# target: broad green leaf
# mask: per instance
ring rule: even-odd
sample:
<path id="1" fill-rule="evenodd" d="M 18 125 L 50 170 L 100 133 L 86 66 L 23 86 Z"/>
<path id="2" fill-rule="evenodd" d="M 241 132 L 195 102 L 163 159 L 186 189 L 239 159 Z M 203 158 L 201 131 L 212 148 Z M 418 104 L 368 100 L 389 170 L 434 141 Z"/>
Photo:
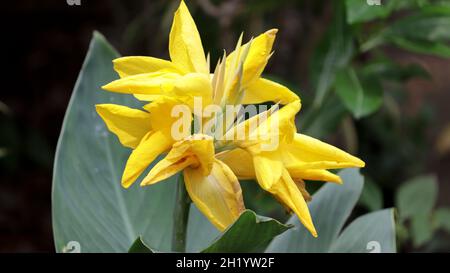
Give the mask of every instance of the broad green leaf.
<path id="1" fill-rule="evenodd" d="M 381 190 L 377 184 L 370 180 L 366 179 L 362 193 L 359 202 L 369 210 L 372 211 L 378 210 L 382 209 L 383 205 L 383 195 Z"/>
<path id="2" fill-rule="evenodd" d="M 288 224 L 293 224 L 295 227 L 274 239 L 266 250 L 268 252 L 291 252 L 295 253 L 302 252 L 328 252 L 332 244 L 337 238 L 345 222 L 349 216 L 360 196 L 363 186 L 363 177 L 359 174 L 358 170 L 352 169 L 347 169 L 339 173 L 345 184 L 339 185 L 330 183 L 325 185 L 314 195 L 309 206 L 311 215 L 319 237 L 315 238 L 301 225 L 297 216 L 293 215 L 288 222 Z"/>
<path id="3" fill-rule="evenodd" d="M 359 0 L 346 0 L 347 22 L 350 24 L 365 22 L 370 21 L 374 19 L 381 19 L 385 18 L 390 15 L 393 10 L 398 6 L 401 1 L 399 0 L 388 1 L 387 3 L 382 2 L 379 6 L 375 4 L 376 1 L 371 0 L 367 1 Z M 371 1 L 374 3 L 371 6 L 369 3 L 367 3 Z"/>
<path id="4" fill-rule="evenodd" d="M 415 247 L 419 247 L 421 246 L 425 243 L 432 239 L 433 233 L 434 231 L 431 219 L 431 215 L 429 214 L 419 214 L 414 216 L 411 220 L 411 232 L 413 243 Z"/>
<path id="5" fill-rule="evenodd" d="M 214 242 L 209 247 L 202 251 L 204 253 L 226 253 L 237 252 L 241 253 L 258 252 L 264 250 L 273 238 L 291 228 L 289 225 L 284 225 L 273 219 L 257 215 L 252 210 L 246 210 L 233 225 L 232 225 Z"/>
<path id="6" fill-rule="evenodd" d="M 314 107 L 319 109 L 334 83 L 336 72 L 343 67 L 347 66 L 354 52 L 354 47 L 350 27 L 346 24 L 344 2 L 342 1 L 335 1 L 336 5 L 334 18 L 323 40 L 317 48 L 314 54 L 311 65 L 312 75 L 312 80 L 315 90 Z"/>
<path id="7" fill-rule="evenodd" d="M 88 54 L 82 67 L 65 116 L 55 157 L 53 180 L 52 207 L 53 228 L 56 251 L 60 252 L 69 241 L 79 242 L 82 252 L 126 252 L 138 236 L 142 235 L 152 246 L 159 250 L 170 250 L 173 206 L 176 181 L 166 181 L 150 187 L 140 188 L 138 183 L 128 190 L 121 187 L 120 180 L 123 169 L 130 150 L 122 146 L 114 135 L 109 132 L 95 110 L 95 103 L 114 103 L 136 107 L 140 106 L 130 95 L 114 94 L 100 90 L 101 86 L 117 78 L 112 66 L 112 60 L 119 55 L 100 34 L 95 33 L 90 45 Z"/>
<path id="8" fill-rule="evenodd" d="M 447 230 L 445 231 L 450 232 L 450 208 L 439 208 L 435 210 L 434 215 L 434 220 L 436 223 L 436 227 L 442 229 Z"/>
<path id="9" fill-rule="evenodd" d="M 146 244 L 141 236 L 139 236 L 134 242 L 131 246 L 128 251 L 130 253 L 154 253 L 154 251 L 148 246 Z"/>
<path id="10" fill-rule="evenodd" d="M 400 218 L 402 220 L 415 217 L 417 215 L 429 215 L 435 204 L 437 197 L 437 188 L 438 190 L 437 182 L 435 177 L 431 175 L 425 176 L 420 176 L 408 181 L 401 185 L 397 191 L 396 196 L 396 206 L 398 209 Z"/>
<path id="11" fill-rule="evenodd" d="M 354 117 L 359 118 L 369 115 L 378 109 L 382 103 L 382 92 L 380 84 L 373 78 L 362 79 L 365 81 L 363 86 L 361 81 L 353 68 L 347 68 L 339 71 L 336 77 L 336 91 L 342 101 L 348 110 L 352 113 Z"/>
<path id="12" fill-rule="evenodd" d="M 392 253 L 396 252 L 396 246 L 395 225 L 393 209 L 385 209 L 379 211 L 370 213 L 359 217 L 352 222 L 342 233 L 331 248 L 331 252 L 348 253 Z"/>

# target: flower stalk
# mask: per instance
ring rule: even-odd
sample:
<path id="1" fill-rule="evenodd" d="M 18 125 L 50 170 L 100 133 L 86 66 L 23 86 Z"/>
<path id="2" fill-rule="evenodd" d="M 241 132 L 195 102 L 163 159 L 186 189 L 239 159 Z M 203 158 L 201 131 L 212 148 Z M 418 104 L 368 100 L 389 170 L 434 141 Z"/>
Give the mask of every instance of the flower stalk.
<path id="1" fill-rule="evenodd" d="M 172 242 L 172 250 L 175 252 L 186 252 L 186 244 L 187 226 L 191 201 L 187 193 L 184 183 L 183 173 L 180 172 L 177 183 L 176 198 L 174 213 L 173 231 Z"/>

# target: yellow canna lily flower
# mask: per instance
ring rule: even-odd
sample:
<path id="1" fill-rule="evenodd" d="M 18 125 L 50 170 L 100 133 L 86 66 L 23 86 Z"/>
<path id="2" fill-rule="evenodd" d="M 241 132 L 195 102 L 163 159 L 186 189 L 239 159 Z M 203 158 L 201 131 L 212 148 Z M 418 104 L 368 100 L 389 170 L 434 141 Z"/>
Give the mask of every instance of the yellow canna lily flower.
<path id="1" fill-rule="evenodd" d="M 230 167 L 239 179 L 256 179 L 261 187 L 272 194 L 284 205 L 296 213 L 300 220 L 313 236 L 317 236 L 306 202 L 311 198 L 305 189 L 304 180 L 315 180 L 342 183 L 340 177 L 328 171 L 330 169 L 353 167 L 364 167 L 364 162 L 357 158 L 335 147 L 308 136 L 296 133 L 294 118 L 300 107 L 300 102 L 296 101 L 287 105 L 267 119 L 267 123 L 272 119 L 277 118 L 279 123 L 279 133 L 270 135 L 280 140 L 276 149 L 272 151 L 261 150 L 261 138 L 254 138 L 254 134 L 260 134 L 260 126 L 249 131 L 247 139 L 233 142 L 239 147 L 219 154 L 216 156 Z M 258 115 L 238 125 L 242 126 L 251 127 L 251 123 L 257 121 Z"/>
<path id="2" fill-rule="evenodd" d="M 198 90 L 206 90 L 200 95 L 209 103 L 223 104 L 233 102 L 232 104 L 253 104 L 271 101 L 283 104 L 299 99 L 297 95 L 281 84 L 262 78 L 261 75 L 272 53 L 272 47 L 278 30 L 272 29 L 260 35 L 245 45 L 241 45 L 242 37 L 240 38 L 235 51 L 226 56 L 219 62 L 213 75 L 210 75 L 209 60 L 205 56 L 200 36 L 194 21 L 185 3 L 181 1 L 179 7 L 175 13 L 169 37 L 169 49 L 170 61 L 151 57 L 134 56 L 118 58 L 113 61 L 115 69 L 121 78 L 104 86 L 103 89 L 114 92 L 134 94 L 136 98 L 146 101 L 152 101 L 160 95 L 177 97 L 180 93 L 184 93 L 184 98 L 189 100 L 198 95 Z M 196 85 L 202 88 L 186 88 L 186 82 L 201 81 Z"/>
<path id="3" fill-rule="evenodd" d="M 317 235 L 307 204 L 311 197 L 306 190 L 304 180 L 315 180 L 342 183 L 339 177 L 328 170 L 332 169 L 364 166 L 364 162 L 330 145 L 310 137 L 296 133 L 295 118 L 301 107 L 300 98 L 285 86 L 261 77 L 271 55 L 277 29 L 271 29 L 242 45 L 242 34 L 233 52 L 220 58 L 212 74 L 210 70 L 209 57 L 205 57 L 201 39 L 194 21 L 185 4 L 183 0 L 175 13 L 169 39 L 169 49 L 170 61 L 151 57 L 125 57 L 114 60 L 114 68 L 119 75 L 119 79 L 103 86 L 105 90 L 133 95 L 141 101 L 152 101 L 140 110 L 112 104 L 96 104 L 96 109 L 110 131 L 116 134 L 121 144 L 133 150 L 126 163 L 121 182 L 127 189 L 159 155 L 167 153 L 165 157 L 154 166 L 141 182 L 141 186 L 148 186 L 162 181 L 182 171 L 187 192 L 200 211 L 221 231 L 234 222 L 244 210 L 242 192 L 238 179 L 256 179 L 261 187 L 269 192 L 285 206 L 296 213 L 303 224 L 313 235 Z M 174 106 L 185 105 L 189 110 L 189 128 L 193 117 L 198 117 L 194 107 L 196 98 L 202 98 L 202 106 L 217 105 L 223 111 L 208 118 L 201 117 L 201 121 L 213 121 L 212 126 L 220 135 L 209 133 L 207 126 L 200 125 L 191 136 L 191 130 L 184 132 L 176 140 L 172 135 L 173 125 L 179 121 L 171 115 Z M 225 105 L 256 104 L 270 101 L 283 106 L 278 112 L 271 109 L 233 126 L 237 116 L 233 114 L 225 123 L 219 122 L 228 118 Z M 245 132 L 244 138 L 240 138 L 239 132 Z"/>
<path id="4" fill-rule="evenodd" d="M 169 177 L 183 171 L 185 187 L 189 195 L 198 208 L 218 229 L 222 231 L 236 220 L 244 210 L 244 206 L 241 188 L 237 178 L 228 166 L 221 161 L 215 158 L 213 138 L 209 136 L 201 134 L 195 134 L 175 143 L 165 158 L 157 163 L 143 180 L 141 186 L 151 185 L 164 180 Z"/>

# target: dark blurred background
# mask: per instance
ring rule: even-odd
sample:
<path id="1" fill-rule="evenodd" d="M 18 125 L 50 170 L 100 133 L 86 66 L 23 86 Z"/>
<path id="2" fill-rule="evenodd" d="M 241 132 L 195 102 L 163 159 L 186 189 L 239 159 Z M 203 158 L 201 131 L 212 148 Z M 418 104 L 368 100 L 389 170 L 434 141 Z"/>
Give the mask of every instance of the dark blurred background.
<path id="1" fill-rule="evenodd" d="M 30 1 L 6 1 L 2 6 L 2 59 L 3 81 L 0 99 L 0 252 L 53 252 L 51 217 L 51 190 L 53 157 L 65 110 L 88 47 L 93 31 L 98 30 L 113 44 L 122 55 L 144 55 L 168 58 L 167 44 L 172 15 L 179 1 L 81 0 L 81 6 L 69 6 L 65 0 Z M 394 83 L 383 83 L 384 97 L 382 107 L 361 119 L 344 112 L 326 132 L 304 128 L 310 133 L 358 155 L 368 163 L 364 172 L 382 193 L 382 207 L 394 206 L 396 188 L 404 181 L 421 174 L 434 174 L 439 184 L 438 207 L 450 206 L 450 107 L 450 59 L 428 54 L 419 54 L 388 44 L 371 51 L 356 54 L 350 63 L 364 66 L 380 55 L 402 67 L 413 64 L 419 66 L 426 76 L 406 76 Z M 206 50 L 211 52 L 213 60 L 217 60 L 222 48 L 231 49 L 242 30 L 246 39 L 274 27 L 279 29 L 274 54 L 265 73 L 276 79 L 281 79 L 301 95 L 303 106 L 299 122 L 305 110 L 305 122 L 311 118 L 316 87 L 312 78 L 313 60 L 318 48 L 334 21 L 336 6 L 329 1 L 304 0 L 300 1 L 265 0 L 261 1 L 231 1 L 194 0 L 186 2 L 196 20 Z M 388 24 L 415 11 L 414 7 L 394 12 L 380 22 L 360 24 L 351 28 L 357 42 L 364 30 L 377 28 L 379 24 Z M 399 250 L 445 250 L 448 245 L 431 248 L 432 243 L 413 246 L 405 238 Z M 432 239 L 449 238 L 445 232 L 440 232 Z"/>

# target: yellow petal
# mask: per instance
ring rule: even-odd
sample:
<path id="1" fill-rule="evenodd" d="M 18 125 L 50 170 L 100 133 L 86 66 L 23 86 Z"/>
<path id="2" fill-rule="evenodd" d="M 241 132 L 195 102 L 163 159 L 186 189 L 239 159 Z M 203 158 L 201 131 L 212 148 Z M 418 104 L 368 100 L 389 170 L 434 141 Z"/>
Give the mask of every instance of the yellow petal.
<path id="1" fill-rule="evenodd" d="M 305 169 L 329 169 L 355 167 L 364 167 L 365 163 L 361 160 L 331 145 L 314 138 L 301 134 L 295 134 L 294 139 L 291 143 L 287 145 L 285 149 L 284 160 L 287 166 L 292 166 L 290 165 Z"/>
<path id="2" fill-rule="evenodd" d="M 249 84 L 254 80 L 258 79 L 263 71 L 270 57 L 273 44 L 278 30 L 276 29 L 271 29 L 260 35 L 254 39 L 250 42 L 251 44 L 249 49 L 248 54 L 244 63 L 243 74 L 243 78 L 242 83 L 244 87 Z M 227 58 L 227 66 L 235 56 L 236 52 L 232 52 Z M 248 43 L 244 45 L 243 44 L 242 48 L 246 47 Z"/>
<path id="3" fill-rule="evenodd" d="M 216 154 L 216 158 L 220 160 L 230 167 L 234 174 L 240 179 L 244 180 L 249 179 L 253 179 L 256 177 L 255 170 L 253 163 L 253 160 L 251 154 L 244 150 L 239 148 L 231 150 L 222 153 Z"/>
<path id="4" fill-rule="evenodd" d="M 169 72 L 177 73 L 181 73 L 177 66 L 171 62 L 166 60 L 151 57 L 135 56 L 131 56 L 127 57 L 123 57 L 113 60 L 114 68 L 121 78 L 138 74 L 143 74 L 147 73 L 156 72 L 162 70 Z"/>
<path id="5" fill-rule="evenodd" d="M 137 99 L 141 101 L 148 102 L 150 102 L 156 100 L 162 96 L 163 95 L 158 94 L 156 95 L 140 94 L 133 94 L 133 96 Z"/>
<path id="6" fill-rule="evenodd" d="M 179 8 L 175 13 L 173 22 L 170 33 L 169 42 L 169 49 L 170 57 L 173 63 L 182 68 L 187 72 L 209 73 L 205 56 L 200 36 L 194 21 L 184 1 L 181 1 Z"/>
<path id="7" fill-rule="evenodd" d="M 175 80 L 182 76 L 178 75 L 180 74 L 161 71 L 157 72 L 140 74 L 135 75 L 116 80 L 102 87 L 103 89 L 108 91 L 121 93 L 132 94 L 138 94 L 159 95 L 164 94 L 172 90 L 173 86 Z"/>
<path id="8" fill-rule="evenodd" d="M 147 133 L 139 144 L 136 148 L 131 154 L 127 161 L 123 174 L 122 179 L 122 186 L 126 188 L 130 187 L 134 182 L 151 163 L 159 155 L 165 151 L 170 147 L 172 143 L 171 139 L 164 134 L 159 131 Z"/>
<path id="9" fill-rule="evenodd" d="M 282 174 L 284 168 L 281 160 L 276 153 L 261 153 L 253 157 L 253 162 L 257 180 L 260 185 L 263 189 L 267 190 L 273 186 L 280 178 Z"/>
<path id="10" fill-rule="evenodd" d="M 299 169 L 293 168 L 290 166 L 287 168 L 291 176 L 295 179 L 300 179 L 318 181 L 323 181 L 336 183 L 338 184 L 342 184 L 342 181 L 340 177 L 326 170 L 320 169 Z"/>
<path id="11" fill-rule="evenodd" d="M 273 114 L 269 116 L 266 121 L 265 121 L 259 125 L 259 131 L 275 130 L 279 132 L 273 132 L 273 134 L 278 134 L 283 136 L 287 138 L 287 141 L 291 141 L 293 138 L 296 131 L 295 122 L 295 117 L 301 108 L 301 104 L 299 100 L 296 100 L 284 106 Z"/>
<path id="12" fill-rule="evenodd" d="M 185 168 L 189 166 L 198 164 L 197 160 L 192 155 L 187 157 L 181 157 L 178 161 L 174 158 L 167 157 L 158 162 L 151 170 L 147 176 L 143 180 L 141 183 L 141 186 L 146 186 L 151 185 L 164 180 L 174 175 L 180 171 L 184 170 Z"/>
<path id="13" fill-rule="evenodd" d="M 181 117 L 174 117 L 172 114 L 174 107 L 182 106 L 184 104 L 175 98 L 166 96 L 161 96 L 154 101 L 144 106 L 144 109 L 151 113 L 150 118 L 153 130 L 158 130 L 165 131 L 170 130 L 175 121 Z M 191 116 L 189 112 L 189 118 Z"/>
<path id="14" fill-rule="evenodd" d="M 122 145 L 131 148 L 135 148 L 141 140 L 151 129 L 150 114 L 143 111 L 119 105 L 111 104 L 98 104 L 96 107 L 96 111 L 104 121 L 110 131 L 117 135 Z"/>
<path id="15" fill-rule="evenodd" d="M 307 204 L 297 186 L 290 176 L 287 170 L 283 170 L 282 179 L 271 187 L 268 191 L 272 194 L 278 199 L 282 201 L 284 205 L 288 206 L 291 210 L 295 212 L 298 217 L 303 225 L 309 230 L 314 237 L 317 237 L 317 233 L 314 226 Z"/>
<path id="16" fill-rule="evenodd" d="M 144 109 L 151 113 L 150 119 L 153 129 L 161 131 L 174 141 L 178 141 L 190 135 L 191 135 L 192 113 L 189 107 L 174 97 L 164 96 L 160 96 L 159 98 L 144 106 Z"/>
<path id="17" fill-rule="evenodd" d="M 280 142 L 291 142 L 296 132 L 295 118 L 296 114 L 300 111 L 301 105 L 300 100 L 296 100 L 286 105 L 278 111 L 268 119 L 268 127 L 274 127 L 273 123 L 274 124 L 279 126 L 278 127 L 280 138 Z"/>
<path id="18" fill-rule="evenodd" d="M 312 200 L 312 198 L 308 192 L 307 192 L 304 181 L 300 179 L 296 180 L 293 180 L 298 189 L 301 193 L 303 198 L 306 202 L 308 202 Z M 285 203 L 284 204 L 284 200 L 280 199 L 277 195 L 273 195 L 274 198 L 285 208 L 288 213 L 292 213 L 293 211 L 291 207 Z"/>
<path id="19" fill-rule="evenodd" d="M 257 104 L 269 101 L 282 104 L 287 104 L 300 99 L 295 93 L 291 91 L 286 87 L 282 85 L 272 81 L 263 78 L 259 78 L 250 83 L 245 90 L 243 99 L 242 104 Z"/>
<path id="20" fill-rule="evenodd" d="M 214 157 L 214 147 L 213 140 L 210 136 L 196 134 L 186 138 L 173 144 L 172 148 L 169 152 L 166 157 L 157 163 L 143 180 L 141 186 L 151 185 L 163 180 L 175 174 L 179 171 L 189 166 L 198 170 L 202 175 L 206 176 L 210 174 L 213 165 Z"/>
<path id="21" fill-rule="evenodd" d="M 215 160 L 211 172 L 208 176 L 204 176 L 200 170 L 187 167 L 184 171 L 184 178 L 187 191 L 190 197 L 199 210 L 204 214 L 215 227 L 222 231 L 237 220 L 240 215 L 245 209 L 240 185 L 236 177 L 226 164 L 218 160 Z"/>
<path id="22" fill-rule="evenodd" d="M 212 86 L 209 77 L 210 76 L 206 74 L 194 73 L 190 73 L 175 81 L 173 92 L 176 97 L 181 100 L 192 108 L 194 107 L 194 98 L 202 98 L 202 108 L 212 103 L 212 99 L 213 95 Z"/>
<path id="23" fill-rule="evenodd" d="M 269 146 L 274 150 L 279 144 L 292 141 L 293 138 L 296 131 L 295 122 L 295 115 L 300 110 L 301 104 L 299 100 L 297 100 L 286 105 L 279 110 L 273 113 L 269 110 L 252 117 L 230 129 L 225 135 L 225 139 L 235 139 L 235 144 L 242 148 L 247 149 L 253 154 L 257 153 L 258 149 L 267 150 Z M 238 132 L 245 132 L 244 137 L 238 137 L 240 133 Z"/>

